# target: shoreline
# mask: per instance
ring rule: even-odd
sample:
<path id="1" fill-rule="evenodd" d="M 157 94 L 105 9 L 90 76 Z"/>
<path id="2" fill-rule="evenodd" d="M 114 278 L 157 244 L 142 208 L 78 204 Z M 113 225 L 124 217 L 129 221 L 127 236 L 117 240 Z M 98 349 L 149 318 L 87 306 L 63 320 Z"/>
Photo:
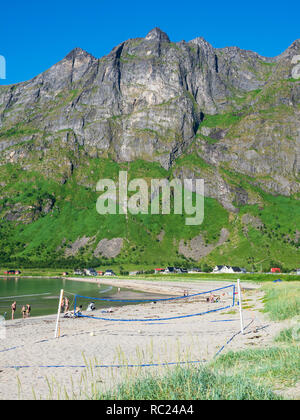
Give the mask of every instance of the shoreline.
<path id="1" fill-rule="evenodd" d="M 168 280 L 158 279 L 147 280 L 145 279 L 125 279 L 117 277 L 71 277 L 57 276 L 53 277 L 43 276 L 39 276 L 38 278 L 67 280 L 95 284 L 99 285 L 101 284 L 118 288 L 125 288 L 129 290 L 134 290 L 149 293 L 155 293 L 168 296 L 183 296 L 185 291 L 187 291 L 189 295 L 200 292 L 212 291 L 221 287 L 229 286 L 237 282 L 220 279 L 219 281 L 207 279 L 209 280 L 198 279 L 193 281 L 188 281 L 191 279 L 185 279 L 181 282 L 176 279 L 176 282 Z M 246 282 L 241 283 L 243 290 L 250 290 L 259 289 L 262 285 Z M 57 311 L 56 313 L 45 315 L 31 315 L 29 319 L 46 319 L 50 317 L 56 317 Z M 7 319 L 4 321 L 8 324 L 23 320 L 22 318 L 16 318 L 15 320 Z M 34 278 L 37 276 L 18 276 L 18 279 Z"/>
<path id="2" fill-rule="evenodd" d="M 214 284 L 220 286 L 221 282 L 227 285 L 236 284 L 236 278 L 220 279 L 217 278 L 213 279 L 209 278 L 205 279 L 201 278 L 196 279 L 179 277 L 179 279 L 174 277 L 173 281 L 168 278 L 165 280 L 161 277 L 156 279 L 152 278 L 151 279 L 135 277 L 136 278 L 122 278 L 117 276 L 109 277 L 81 277 L 59 276 L 26 276 L 21 275 L 19 276 L 11 276 L 11 277 L 20 279 L 24 278 L 57 279 L 99 284 L 103 284 L 117 287 L 121 287 L 149 292 L 158 292 L 164 294 L 171 293 L 181 295 L 185 290 L 189 288 L 194 292 L 198 291 L 199 286 L 203 287 L 204 284 Z M 260 288 L 262 284 L 255 282 L 251 282 L 251 280 L 240 281 L 245 289 L 253 289 Z M 0 279 L 9 277 L 0 275 Z"/>

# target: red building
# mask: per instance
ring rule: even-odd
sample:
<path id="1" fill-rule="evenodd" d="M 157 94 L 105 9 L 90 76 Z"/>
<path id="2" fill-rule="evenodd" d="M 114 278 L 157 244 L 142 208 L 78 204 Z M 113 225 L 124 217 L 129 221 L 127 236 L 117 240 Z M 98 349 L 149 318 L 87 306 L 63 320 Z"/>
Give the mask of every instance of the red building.
<path id="1" fill-rule="evenodd" d="M 271 273 L 280 273 L 281 271 L 281 269 L 279 268 L 271 268 Z"/>

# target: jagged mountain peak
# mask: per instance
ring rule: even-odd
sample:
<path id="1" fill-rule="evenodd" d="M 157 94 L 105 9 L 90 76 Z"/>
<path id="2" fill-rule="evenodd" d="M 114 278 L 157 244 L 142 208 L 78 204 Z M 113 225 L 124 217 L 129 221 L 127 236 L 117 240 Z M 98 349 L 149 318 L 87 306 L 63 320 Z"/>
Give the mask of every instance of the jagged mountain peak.
<path id="1" fill-rule="evenodd" d="M 149 41 L 168 42 L 169 44 L 170 40 L 167 34 L 157 27 L 156 27 L 150 31 L 145 38 L 148 42 Z"/>
<path id="2" fill-rule="evenodd" d="M 76 47 L 69 52 L 65 58 L 67 60 L 72 60 L 78 58 L 86 58 L 86 57 L 95 59 L 95 57 L 91 54 L 79 47 Z"/>
<path id="3" fill-rule="evenodd" d="M 294 55 L 300 55 L 300 39 L 298 39 L 294 41 L 288 48 L 275 58 L 276 60 L 285 59 L 292 59 Z"/>
<path id="4" fill-rule="evenodd" d="M 202 45 L 210 45 L 211 47 L 211 44 L 202 37 L 197 37 L 193 39 L 188 42 L 191 43 L 196 44 L 201 46 Z"/>

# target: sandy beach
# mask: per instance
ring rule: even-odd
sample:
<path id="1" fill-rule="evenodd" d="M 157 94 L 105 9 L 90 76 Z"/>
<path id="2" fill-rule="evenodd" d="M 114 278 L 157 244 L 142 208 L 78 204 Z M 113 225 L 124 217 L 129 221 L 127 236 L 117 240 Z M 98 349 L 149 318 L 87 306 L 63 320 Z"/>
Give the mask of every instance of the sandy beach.
<path id="1" fill-rule="evenodd" d="M 55 340 L 54 335 L 56 316 L 39 317 L 5 322 L 5 337 L 0 340 L 0 399 L 55 399 L 76 398 L 80 399 L 91 397 L 95 390 L 106 390 L 128 375 L 134 374 L 146 369 L 166 369 L 166 366 L 157 366 L 125 368 L 124 365 L 159 364 L 192 361 L 203 363 L 209 362 L 224 345 L 222 352 L 256 346 L 268 346 L 277 332 L 282 328 L 282 324 L 268 321 L 259 310 L 263 307 L 261 301 L 263 294 L 258 284 L 243 284 L 243 298 L 247 300 L 247 307 L 251 306 L 251 310 L 243 310 L 245 334 L 237 334 L 240 330 L 240 321 L 238 307 L 218 311 L 214 310 L 231 304 L 233 298 L 226 292 L 219 303 L 208 303 L 203 296 L 193 298 L 134 305 L 113 309 L 113 313 L 104 313 L 98 309 L 91 315 L 106 318 L 106 320 L 87 318 L 68 319 L 61 316 L 60 323 L 60 337 Z M 100 279 L 101 283 L 159 293 L 171 296 L 182 296 L 184 290 L 188 290 L 190 294 L 202 292 L 232 284 L 223 281 L 173 282 L 154 282 L 143 280 Z M 160 319 L 200 313 L 213 310 L 205 315 L 165 320 Z M 113 319 L 144 319 L 142 322 L 109 321 Z M 230 343 L 225 344 L 234 336 Z M 116 364 L 120 367 L 110 367 Z M 159 321 L 148 321 L 155 319 Z"/>

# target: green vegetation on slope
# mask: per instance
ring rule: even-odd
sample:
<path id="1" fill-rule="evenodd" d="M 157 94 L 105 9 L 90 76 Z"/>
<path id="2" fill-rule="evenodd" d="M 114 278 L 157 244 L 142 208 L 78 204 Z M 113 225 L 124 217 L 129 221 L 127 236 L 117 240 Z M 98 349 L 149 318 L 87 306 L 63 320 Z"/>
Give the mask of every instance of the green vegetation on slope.
<path id="1" fill-rule="evenodd" d="M 300 225 L 299 201 L 289 197 L 274 196 L 266 193 L 251 183 L 251 178 L 220 168 L 226 181 L 235 188 L 241 188 L 260 203 L 255 205 L 244 205 L 236 203 L 240 213 L 234 214 L 225 209 L 216 199 L 205 197 L 205 212 L 203 224 L 199 226 L 189 226 L 185 224 L 186 214 L 180 215 L 173 214 L 172 209 L 170 215 L 111 215 L 101 216 L 96 211 L 96 202 L 99 195 L 95 190 L 97 181 L 102 178 L 109 178 L 118 181 L 119 170 L 128 170 L 128 179 L 143 178 L 148 182 L 150 192 L 150 181 L 154 178 L 173 178 L 173 173 L 181 169 L 207 171 L 210 175 L 211 167 L 195 153 L 178 158 L 172 170 L 167 171 L 158 164 L 140 160 L 130 163 L 119 164 L 110 159 L 90 158 L 83 156 L 84 163 L 73 169 L 64 181 L 44 175 L 37 162 L 37 170 L 25 170 L 14 164 L 7 164 L 0 167 L 1 194 L 0 199 L 0 212 L 2 220 L 0 228 L 0 238 L 1 242 L 0 259 L 1 264 L 42 267 L 70 266 L 90 264 L 95 265 L 135 265 L 158 266 L 163 265 L 208 266 L 212 267 L 216 264 L 227 264 L 244 266 L 250 270 L 268 271 L 273 264 L 287 270 L 298 268 L 299 238 L 296 227 Z M 93 253 L 99 241 L 105 239 L 124 238 L 122 252 L 114 258 L 94 258 Z M 179 252 L 179 243 L 183 240 L 186 247 L 199 233 L 202 237 L 204 246 L 213 246 L 209 253 L 197 261 Z M 83 237 L 88 238 L 87 244 L 83 246 L 73 255 L 66 257 L 74 242 Z M 218 246 L 221 229 L 227 229 L 229 236 L 223 244 Z M 66 171 L 62 165 L 61 172 Z"/>

